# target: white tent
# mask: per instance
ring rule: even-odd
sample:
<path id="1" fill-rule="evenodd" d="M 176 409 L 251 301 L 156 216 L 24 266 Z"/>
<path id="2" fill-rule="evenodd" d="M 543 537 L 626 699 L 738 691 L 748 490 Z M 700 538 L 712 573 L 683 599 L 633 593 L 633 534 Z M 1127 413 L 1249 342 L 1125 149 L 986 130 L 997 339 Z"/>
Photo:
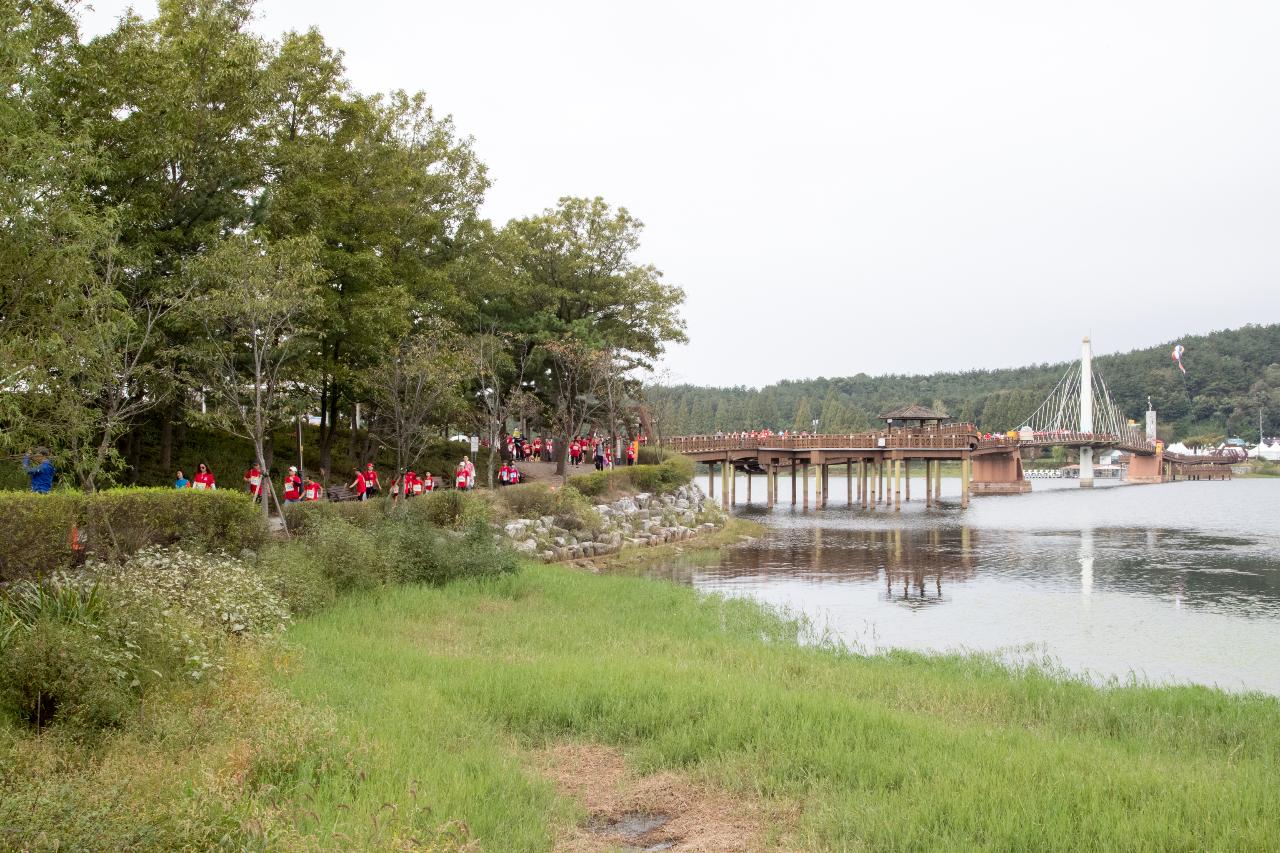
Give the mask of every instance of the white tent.
<path id="1" fill-rule="evenodd" d="M 1251 449 L 1248 453 L 1249 458 L 1261 459 L 1269 461 L 1280 461 L 1280 441 L 1272 443 L 1263 442 Z"/>
<path id="2" fill-rule="evenodd" d="M 1193 451 L 1180 442 L 1175 443 L 1165 447 L 1165 452 L 1191 455 Z"/>

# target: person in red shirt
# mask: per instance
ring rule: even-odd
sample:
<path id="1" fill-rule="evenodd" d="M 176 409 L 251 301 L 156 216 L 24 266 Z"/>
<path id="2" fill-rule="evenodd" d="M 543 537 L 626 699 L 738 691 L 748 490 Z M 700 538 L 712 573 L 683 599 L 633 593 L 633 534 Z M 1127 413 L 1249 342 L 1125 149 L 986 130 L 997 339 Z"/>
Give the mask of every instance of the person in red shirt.
<path id="1" fill-rule="evenodd" d="M 626 451 L 626 466 L 633 466 L 636 461 L 636 449 L 634 443 L 628 443 Z"/>
<path id="2" fill-rule="evenodd" d="M 376 496 L 380 490 L 380 486 L 377 473 L 374 468 L 374 463 L 368 462 L 363 475 L 366 485 L 366 493 L 370 496 Z"/>
<path id="3" fill-rule="evenodd" d="M 415 496 L 421 493 L 421 481 L 413 470 L 409 469 L 406 473 L 404 479 L 404 497 L 409 498 Z"/>
<path id="4" fill-rule="evenodd" d="M 296 466 L 290 466 L 288 473 L 284 479 L 283 490 L 284 501 L 288 503 L 300 502 L 302 495 L 303 482 L 299 474 Z"/>
<path id="5" fill-rule="evenodd" d="M 354 468 L 352 470 L 355 478 L 352 483 L 348 484 L 348 488 L 355 490 L 358 500 L 365 501 L 368 497 L 367 483 L 364 473 Z"/>
<path id="6" fill-rule="evenodd" d="M 319 501 L 322 493 L 322 489 L 320 484 L 308 478 L 303 488 L 303 495 L 302 500 L 305 502 L 312 502 Z"/>
<path id="7" fill-rule="evenodd" d="M 435 482 L 429 470 L 420 480 L 420 486 L 422 491 L 427 492 L 433 492 L 435 487 Z"/>
<path id="8" fill-rule="evenodd" d="M 262 476 L 261 471 L 254 462 L 243 476 L 249 494 L 256 500 L 261 495 L 261 488 Z"/>
<path id="9" fill-rule="evenodd" d="M 543 441 L 541 437 L 539 437 L 534 440 L 533 447 L 534 456 L 538 461 L 542 461 L 543 447 Z"/>
<path id="10" fill-rule="evenodd" d="M 199 490 L 212 490 L 216 489 L 216 484 L 214 476 L 205 462 L 200 462 L 197 467 L 197 471 L 192 480 L 191 488 Z"/>

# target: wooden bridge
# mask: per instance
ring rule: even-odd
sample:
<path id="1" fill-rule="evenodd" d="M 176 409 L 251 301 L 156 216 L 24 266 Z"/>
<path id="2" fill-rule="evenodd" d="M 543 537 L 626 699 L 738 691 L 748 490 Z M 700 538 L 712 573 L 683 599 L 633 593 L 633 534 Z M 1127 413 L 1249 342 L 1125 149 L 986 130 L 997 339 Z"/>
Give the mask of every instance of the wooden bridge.
<path id="1" fill-rule="evenodd" d="M 1130 482 L 1153 483 L 1179 479 L 1230 479 L 1230 459 L 1166 454 L 1159 442 L 1146 442 L 1128 433 L 1091 433 L 1059 431 L 983 437 L 972 424 L 951 424 L 922 428 L 894 428 L 856 433 L 783 435 L 744 433 L 687 436 L 667 439 L 663 446 L 708 466 L 708 493 L 714 497 L 717 468 L 720 474 L 722 503 L 726 508 L 736 502 L 737 470 L 747 474 L 747 501 L 751 499 L 753 475 L 764 474 L 769 507 L 778 502 L 778 473 L 786 469 L 790 474 L 791 504 L 797 504 L 799 483 L 803 504 L 808 507 L 810 468 L 815 469 L 817 506 L 826 506 L 830 495 L 830 466 L 845 465 L 847 500 L 867 508 L 883 504 L 899 509 L 903 500 L 911 501 L 911 464 L 923 465 L 926 506 L 935 504 L 940 493 L 942 461 L 959 462 L 961 474 L 961 506 L 968 507 L 970 495 L 1015 494 L 1030 491 L 1031 485 L 1022 472 L 1023 449 L 1054 447 L 1114 447 L 1133 454 L 1129 468 Z"/>

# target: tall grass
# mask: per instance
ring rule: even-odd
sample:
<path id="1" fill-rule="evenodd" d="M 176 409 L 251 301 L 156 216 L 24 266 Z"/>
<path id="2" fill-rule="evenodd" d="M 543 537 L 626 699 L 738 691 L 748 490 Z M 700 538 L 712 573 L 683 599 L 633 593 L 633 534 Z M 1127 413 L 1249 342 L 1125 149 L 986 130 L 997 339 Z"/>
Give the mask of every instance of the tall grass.
<path id="1" fill-rule="evenodd" d="M 303 703 L 331 706 L 339 736 L 364 746 L 359 783 L 318 771 L 307 777 L 310 797 L 300 830 L 318 840 L 364 831 L 372 814 L 430 804 L 422 823 L 459 817 L 488 850 L 548 850 L 558 824 L 576 816 L 520 758 L 522 750 L 564 738 L 621 745 L 640 771 L 674 767 L 733 791 L 801 806 L 795 824 L 784 829 L 789 843 L 806 849 L 1055 849 L 1264 850 L 1280 848 L 1280 702 L 1264 696 L 1233 696 L 1205 688 L 1131 686 L 1102 689 L 1031 668 L 1014 672 L 983 659 L 896 654 L 868 657 L 796 643 L 799 627 L 748 602 L 699 597 L 689 588 L 637 578 L 591 576 L 556 567 L 529 566 L 518 575 L 433 588 L 396 587 L 344 600 L 291 631 L 306 653 L 281 680 Z"/>

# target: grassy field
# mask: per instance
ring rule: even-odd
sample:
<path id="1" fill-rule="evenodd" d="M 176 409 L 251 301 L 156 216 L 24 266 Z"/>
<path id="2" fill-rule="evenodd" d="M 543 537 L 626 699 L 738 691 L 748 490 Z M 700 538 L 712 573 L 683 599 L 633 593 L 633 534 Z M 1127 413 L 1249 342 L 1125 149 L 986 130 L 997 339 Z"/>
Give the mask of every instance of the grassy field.
<path id="1" fill-rule="evenodd" d="M 773 833 L 788 848 L 831 850 L 983 849 L 996 850 L 1280 850 L 1280 702 L 1261 696 L 1231 696 L 1207 689 L 1128 687 L 1103 690 L 1036 671 L 1013 673 L 980 659 L 892 655 L 869 658 L 796 643 L 799 627 L 746 602 L 700 597 L 687 587 L 635 577 L 598 576 L 561 567 L 529 565 L 518 576 L 435 588 L 401 587 L 347 599 L 290 630 L 298 652 L 278 669 L 278 685 L 307 707 L 327 707 L 337 741 L 356 745 L 346 766 L 304 760 L 290 771 L 285 809 L 301 837 L 336 846 L 390 847 L 410 839 L 447 846 L 456 834 L 496 851 L 548 850 L 565 827 L 586 818 L 580 807 L 560 797 L 529 759 L 540 749 L 565 741 L 616 745 L 638 773 L 667 769 L 790 815 Z"/>

